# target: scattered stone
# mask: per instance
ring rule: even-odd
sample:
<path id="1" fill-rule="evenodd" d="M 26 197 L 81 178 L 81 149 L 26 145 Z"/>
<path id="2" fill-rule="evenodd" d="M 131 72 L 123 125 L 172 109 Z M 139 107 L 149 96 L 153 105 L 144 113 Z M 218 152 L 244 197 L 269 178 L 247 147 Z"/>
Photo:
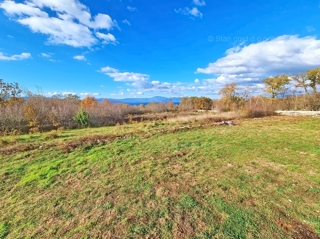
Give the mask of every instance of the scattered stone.
<path id="1" fill-rule="evenodd" d="M 231 121 L 224 121 L 216 123 L 216 125 L 221 125 L 222 126 L 224 125 L 229 126 L 234 126 L 233 122 Z"/>

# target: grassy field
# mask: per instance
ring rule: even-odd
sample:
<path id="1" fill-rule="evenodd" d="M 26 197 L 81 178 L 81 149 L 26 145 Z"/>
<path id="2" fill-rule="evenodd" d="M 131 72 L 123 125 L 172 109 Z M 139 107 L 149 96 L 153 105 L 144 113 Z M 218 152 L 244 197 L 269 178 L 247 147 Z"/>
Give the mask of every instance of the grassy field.
<path id="1" fill-rule="evenodd" d="M 208 122 L 155 122 L 100 128 L 46 133 L 37 135 L 9 136 L 0 138 L 0 181 L 0 238 L 218 238 L 320 238 L 320 118 L 277 117 L 239 121 L 234 127 L 212 125 Z"/>

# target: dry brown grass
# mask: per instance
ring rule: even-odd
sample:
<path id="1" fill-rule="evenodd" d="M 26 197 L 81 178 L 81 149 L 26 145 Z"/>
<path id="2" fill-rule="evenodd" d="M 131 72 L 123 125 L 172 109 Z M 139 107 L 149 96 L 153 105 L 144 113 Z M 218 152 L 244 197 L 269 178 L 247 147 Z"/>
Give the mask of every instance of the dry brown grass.
<path id="1" fill-rule="evenodd" d="M 206 112 L 204 113 L 193 115 L 189 115 L 177 116 L 173 118 L 168 118 L 167 121 L 173 123 L 178 123 L 197 122 L 201 122 L 205 121 L 212 122 L 218 122 L 230 120 L 237 119 L 242 117 L 242 114 L 239 112 L 224 112 L 218 113 L 210 112 Z"/>

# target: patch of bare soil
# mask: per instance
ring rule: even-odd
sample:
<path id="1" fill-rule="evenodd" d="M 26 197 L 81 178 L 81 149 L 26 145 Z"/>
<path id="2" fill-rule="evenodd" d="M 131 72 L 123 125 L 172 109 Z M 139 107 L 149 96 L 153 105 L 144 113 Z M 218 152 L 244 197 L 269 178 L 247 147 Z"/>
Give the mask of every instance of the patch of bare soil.
<path id="1" fill-rule="evenodd" d="M 288 231 L 292 231 L 292 238 L 297 239 L 320 239 L 320 235 L 319 235 L 311 229 L 308 225 L 304 224 L 303 223 L 298 221 L 294 221 L 291 223 L 287 223 L 281 220 L 279 220 L 278 219 L 277 224 L 285 230 Z"/>

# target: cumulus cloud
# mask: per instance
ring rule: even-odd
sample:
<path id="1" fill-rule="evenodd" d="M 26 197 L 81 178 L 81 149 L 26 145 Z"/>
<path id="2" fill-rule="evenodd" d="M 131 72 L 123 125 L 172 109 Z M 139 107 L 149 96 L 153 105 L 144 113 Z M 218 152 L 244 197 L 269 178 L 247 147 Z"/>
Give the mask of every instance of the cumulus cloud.
<path id="1" fill-rule="evenodd" d="M 130 93 L 130 95 L 137 95 L 141 94 L 146 95 L 151 95 L 164 94 L 181 96 L 188 95 L 194 95 L 203 96 L 216 97 L 218 93 L 220 88 L 224 86 L 225 79 L 222 77 L 217 80 L 216 78 L 212 79 L 207 79 L 201 80 L 197 79 L 192 82 L 183 82 L 185 83 L 177 82 L 164 82 L 157 80 L 151 80 L 151 76 L 147 74 L 131 72 L 123 72 L 111 67 L 107 66 L 100 69 L 100 72 L 105 74 L 110 77 L 116 82 L 121 82 L 125 83 L 127 87 L 126 91 Z"/>
<path id="2" fill-rule="evenodd" d="M 48 15 L 46 12 L 42 11 L 37 7 L 32 4 L 32 2 L 25 2 L 24 4 L 20 3 L 16 3 L 15 1 L 7 0 L 6 0 L 0 4 L 0 8 L 4 9 L 8 14 L 13 15 L 24 15 L 31 16 L 48 17 Z"/>
<path id="3" fill-rule="evenodd" d="M 81 55 L 76 56 L 72 57 L 76 60 L 82 61 L 86 61 L 86 60 L 85 56 Z"/>
<path id="4" fill-rule="evenodd" d="M 256 43 L 245 46 L 236 46 L 226 51 L 226 56 L 221 58 L 214 62 L 209 64 L 206 68 L 198 68 L 196 73 L 201 73 L 215 75 L 214 80 L 219 83 L 232 83 L 230 82 L 242 83 L 249 82 L 258 84 L 262 77 L 266 75 L 272 75 L 286 73 L 290 73 L 294 74 L 300 72 L 320 66 L 320 40 L 318 40 L 314 37 L 306 37 L 300 38 L 297 36 L 292 36 L 284 35 L 277 38 Z"/>
<path id="5" fill-rule="evenodd" d="M 101 69 L 100 71 L 118 82 L 124 82 L 128 87 L 127 91 L 131 94 L 136 95 L 140 92 L 144 94 L 156 94 L 195 95 L 204 95 L 212 97 L 217 97 L 219 90 L 227 84 L 235 82 L 245 90 L 247 85 L 251 86 L 250 91 L 254 94 L 261 93 L 263 88 L 261 81 L 264 76 L 271 75 L 289 73 L 295 74 L 299 72 L 304 72 L 309 69 L 315 68 L 320 66 L 320 41 L 313 37 L 281 36 L 276 38 L 267 40 L 260 42 L 247 45 L 241 44 L 227 50 L 225 56 L 210 64 L 205 68 L 198 68 L 197 73 L 202 73 L 212 75 L 206 79 L 196 79 L 192 81 L 183 83 L 177 82 L 163 82 L 158 80 L 152 79 L 150 75 L 141 73 L 122 71 L 108 66 Z"/>
<path id="6" fill-rule="evenodd" d="M 110 30 L 114 27 L 117 27 L 117 23 L 108 15 L 99 13 L 95 16 L 92 16 L 88 8 L 77 0 L 29 0 L 22 3 L 17 3 L 11 0 L 4 0 L 0 5 L 1 8 L 13 19 L 23 25 L 27 26 L 32 31 L 36 33 L 41 33 L 49 36 L 48 43 L 53 44 L 62 44 L 77 47 L 89 47 L 100 42 L 98 40 L 93 33 L 96 30 Z"/>
<path id="7" fill-rule="evenodd" d="M 110 34 L 111 33 L 106 34 L 98 32 L 96 33 L 95 33 L 98 38 L 103 40 L 104 45 L 105 44 L 116 43 L 116 37 L 115 39 L 114 35 Z"/>
<path id="8" fill-rule="evenodd" d="M 197 5 L 198 6 L 205 6 L 206 4 L 204 0 L 200 1 L 202 0 L 193 0 L 193 4 Z"/>
<path id="9" fill-rule="evenodd" d="M 8 56 L 4 55 L 1 51 L 0 54 L 0 61 L 14 61 L 27 59 L 31 58 L 31 54 L 29 53 L 21 53 L 20 55 L 16 55 Z"/>
<path id="10" fill-rule="evenodd" d="M 219 83 L 213 83 L 208 80 L 202 80 L 196 79 L 195 82 L 186 83 L 176 82 L 164 82 L 157 80 L 151 80 L 151 76 L 147 74 L 131 72 L 122 72 L 117 69 L 108 66 L 101 69 L 100 68 L 100 72 L 105 74 L 112 78 L 115 82 L 121 82 L 125 83 L 127 87 L 126 91 L 130 93 L 130 95 L 153 95 L 164 94 L 180 96 L 189 95 L 197 95 L 201 96 L 205 95 L 209 96 L 213 96 L 218 93 L 217 86 L 221 87 Z"/>
<path id="11" fill-rule="evenodd" d="M 184 15 L 202 18 L 203 14 L 199 11 L 197 7 L 194 7 L 191 9 L 187 7 L 184 8 L 174 9 L 176 13 L 180 13 Z"/>
<path id="12" fill-rule="evenodd" d="M 132 89 L 126 89 L 133 94 L 138 94 L 138 92 L 147 93 L 147 92 L 162 93 L 169 93 L 180 94 L 182 89 L 179 86 L 180 83 L 175 83 L 161 82 L 157 80 L 150 80 L 150 75 L 141 73 L 131 72 L 122 72 L 117 69 L 107 66 L 108 67 L 100 68 L 100 72 L 105 74 L 112 78 L 115 82 L 125 82 L 127 85 L 132 87 Z"/>

